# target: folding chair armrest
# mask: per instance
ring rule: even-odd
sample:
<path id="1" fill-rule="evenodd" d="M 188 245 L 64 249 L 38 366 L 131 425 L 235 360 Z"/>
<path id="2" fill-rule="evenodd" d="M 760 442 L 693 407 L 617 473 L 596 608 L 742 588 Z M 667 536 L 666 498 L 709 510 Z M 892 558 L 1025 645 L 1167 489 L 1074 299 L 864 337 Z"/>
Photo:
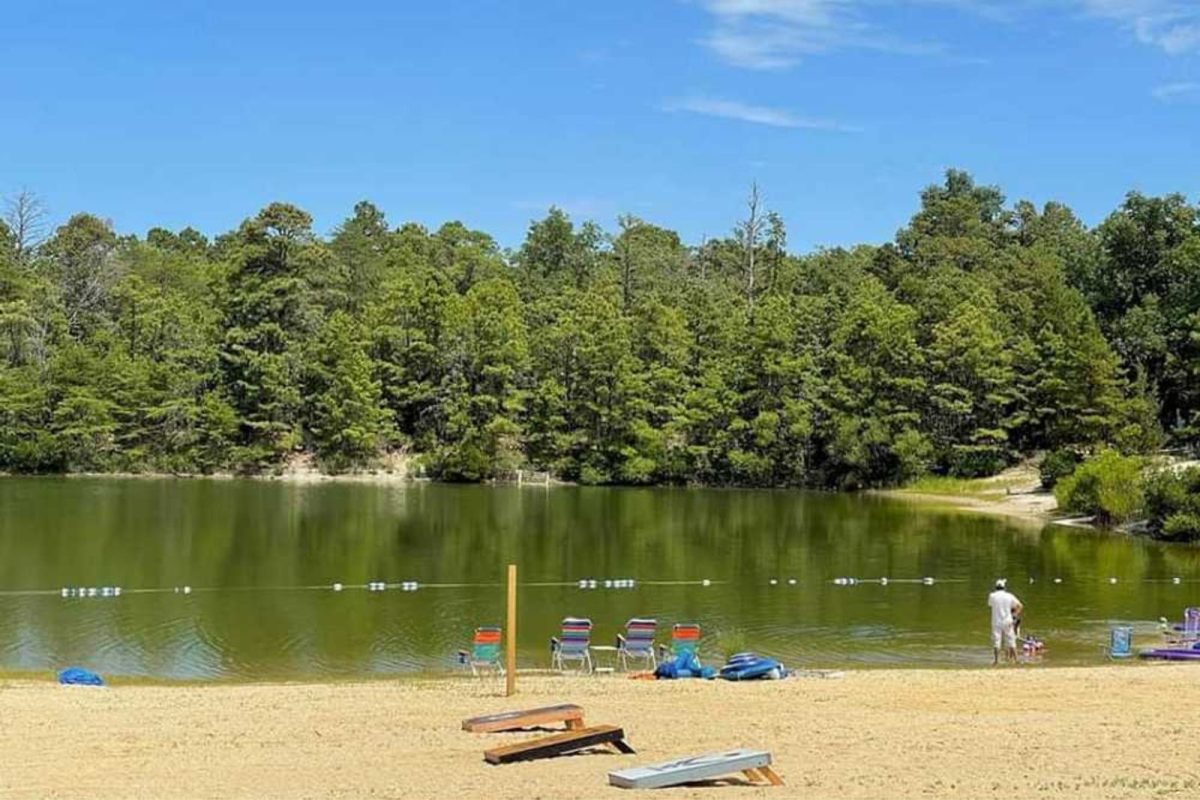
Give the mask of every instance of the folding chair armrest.
<path id="1" fill-rule="evenodd" d="M 616 645 L 619 650 L 625 649 L 626 643 L 626 637 L 622 634 L 618 633 L 616 637 Z"/>
<path id="2" fill-rule="evenodd" d="M 468 659 L 470 654 L 467 650 L 460 649 L 457 651 L 458 663 L 463 664 L 468 663 Z"/>
<path id="3" fill-rule="evenodd" d="M 556 637 L 550 637 L 550 648 L 551 652 L 555 652 L 560 649 L 561 645 L 560 640 Z"/>

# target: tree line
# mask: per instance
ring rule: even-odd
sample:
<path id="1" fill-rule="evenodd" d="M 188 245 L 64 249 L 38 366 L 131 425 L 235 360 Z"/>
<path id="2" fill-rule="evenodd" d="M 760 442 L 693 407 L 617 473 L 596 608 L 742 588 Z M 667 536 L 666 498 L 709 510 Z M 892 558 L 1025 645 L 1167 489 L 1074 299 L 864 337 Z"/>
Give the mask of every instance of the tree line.
<path id="1" fill-rule="evenodd" d="M 892 242 L 795 254 L 788 250 L 786 225 L 752 189 L 745 216 L 726 237 L 688 246 L 672 231 L 627 215 L 610 232 L 554 209 L 530 225 L 521 247 L 506 252 L 488 235 L 452 221 L 433 231 L 411 222 L 395 226 L 365 201 L 327 237 L 318 234 L 303 209 L 277 202 L 212 240 L 189 228 L 122 237 L 102 218 L 79 213 L 51 232 L 36 196 L 11 197 L 0 231 L 0 471 L 18 472 L 116 471 L 269 473 L 304 453 L 331 472 L 369 468 L 387 453 L 409 453 L 432 477 L 476 482 L 531 468 L 583 483 L 857 487 L 891 485 L 928 472 L 967 476 L 991 474 L 1034 450 L 1113 448 L 1129 454 L 1196 439 L 1200 385 L 1200 212 L 1182 197 L 1133 194 L 1092 230 L 1062 204 L 1007 203 L 1000 191 L 953 170 L 920 194 L 920 208 Z"/>

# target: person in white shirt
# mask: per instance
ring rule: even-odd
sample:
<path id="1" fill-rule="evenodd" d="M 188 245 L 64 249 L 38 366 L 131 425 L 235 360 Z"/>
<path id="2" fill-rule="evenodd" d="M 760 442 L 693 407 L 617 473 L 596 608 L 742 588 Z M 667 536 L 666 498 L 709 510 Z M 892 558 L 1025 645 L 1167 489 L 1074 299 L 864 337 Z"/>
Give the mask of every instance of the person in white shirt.
<path id="1" fill-rule="evenodd" d="M 1007 661 L 1017 662 L 1016 641 L 1014 617 L 1019 617 L 1023 610 L 1023 605 L 1015 595 L 1006 590 L 1006 579 L 998 579 L 995 585 L 995 589 L 988 597 L 988 605 L 991 611 L 991 628 L 993 648 L 993 665 L 999 664 L 1002 645 L 1003 646 Z"/>

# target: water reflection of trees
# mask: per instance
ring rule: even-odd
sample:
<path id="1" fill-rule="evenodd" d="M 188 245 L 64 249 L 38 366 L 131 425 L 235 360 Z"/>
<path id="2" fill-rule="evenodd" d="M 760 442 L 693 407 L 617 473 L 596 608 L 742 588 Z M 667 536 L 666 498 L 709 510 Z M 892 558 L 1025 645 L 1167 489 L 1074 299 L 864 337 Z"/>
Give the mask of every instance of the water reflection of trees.
<path id="1" fill-rule="evenodd" d="M 439 663 L 462 641 L 472 624 L 500 621 L 502 589 L 497 585 L 403 593 L 264 591 L 262 587 L 291 587 L 375 580 L 499 584 L 504 563 L 519 562 L 524 581 L 572 581 L 582 577 L 729 581 L 719 588 L 657 587 L 625 592 L 582 592 L 572 587 L 523 589 L 523 653 L 532 659 L 564 613 L 591 614 L 605 639 L 629 615 L 654 612 L 667 619 L 718 617 L 773 631 L 869 629 L 872 624 L 950 633 L 975 626 L 981 594 L 997 575 L 1042 581 L 1024 588 L 1044 616 L 1113 618 L 1174 612 L 1183 595 L 1162 585 L 1115 591 L 1106 581 L 1111 575 L 1124 584 L 1200 573 L 1200 550 L 1052 527 L 1031 535 L 1013 532 L 1001 519 L 923 509 L 877 497 L 768 491 L 495 487 L 424 485 L 397 487 L 349 484 L 297 485 L 249 481 L 13 479 L 0 485 L 0 589 L 40 589 L 76 585 L 224 587 L 221 592 L 68 602 L 56 597 L 0 599 L 0 643 L 6 660 L 23 666 L 96 652 L 125 671 L 180 675 L 221 671 L 269 676 L 277 671 L 395 669 Z M 933 591 L 848 592 L 827 582 L 838 576 L 962 579 Z M 802 588 L 789 595 L 769 585 L 770 578 L 799 580 Z"/>

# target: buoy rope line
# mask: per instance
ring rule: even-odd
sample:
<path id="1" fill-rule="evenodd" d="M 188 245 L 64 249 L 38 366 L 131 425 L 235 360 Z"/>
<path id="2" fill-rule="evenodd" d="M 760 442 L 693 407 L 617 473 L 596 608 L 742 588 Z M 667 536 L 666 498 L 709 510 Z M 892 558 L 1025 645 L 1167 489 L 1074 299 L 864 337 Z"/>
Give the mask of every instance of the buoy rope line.
<path id="1" fill-rule="evenodd" d="M 127 595 L 173 594 L 178 595 L 247 592 L 329 591 L 336 592 L 362 590 L 374 593 L 391 591 L 412 592 L 430 589 L 502 588 L 502 582 L 446 582 L 424 583 L 416 581 L 371 581 L 364 583 L 334 583 L 330 584 L 199 587 L 187 586 L 128 588 L 120 586 L 66 586 L 55 589 L 32 589 L 0 590 L 0 597 L 58 596 L 65 599 L 115 598 Z M 709 586 L 726 585 L 734 582 L 707 579 L 693 580 L 644 580 L 628 578 L 604 579 L 585 578 L 572 581 L 533 581 L 520 583 L 520 588 L 577 588 L 581 590 L 628 590 L 640 587 Z M 825 584 L 846 587 L 865 585 L 885 586 L 894 585 L 916 585 L 929 587 L 944 584 L 964 584 L 972 581 L 964 578 L 938 578 L 927 576 L 918 578 L 870 578 L 840 577 L 810 581 L 793 578 L 770 578 L 767 583 L 771 586 L 791 586 Z M 1100 583 L 1116 586 L 1122 584 L 1155 584 L 1176 585 L 1200 583 L 1200 578 L 1176 577 L 1125 580 L 1114 577 L 1098 579 Z M 1037 579 L 1029 576 L 1027 584 L 1046 583 L 1061 585 L 1066 581 L 1060 577 Z M 1020 580 L 1012 580 L 1009 585 L 1018 584 Z"/>

